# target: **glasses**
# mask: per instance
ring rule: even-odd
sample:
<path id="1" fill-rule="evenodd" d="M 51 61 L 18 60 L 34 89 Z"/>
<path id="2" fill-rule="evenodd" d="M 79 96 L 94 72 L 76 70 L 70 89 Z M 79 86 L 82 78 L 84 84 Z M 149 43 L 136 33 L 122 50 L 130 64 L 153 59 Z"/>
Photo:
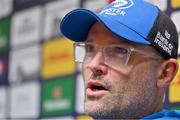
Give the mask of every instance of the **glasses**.
<path id="1" fill-rule="evenodd" d="M 130 56 L 133 53 L 131 52 L 136 52 L 152 58 L 158 59 L 162 59 L 161 58 L 158 54 L 152 53 L 150 54 L 139 49 L 131 47 L 124 46 L 122 45 L 112 44 L 105 46 L 100 46 L 96 44 L 88 42 L 75 42 L 74 45 L 74 50 L 75 62 L 82 63 L 90 63 L 99 51 L 101 51 L 104 59 L 104 63 L 107 65 L 112 67 L 113 68 L 118 69 L 119 67 L 126 66 L 129 60 Z"/>

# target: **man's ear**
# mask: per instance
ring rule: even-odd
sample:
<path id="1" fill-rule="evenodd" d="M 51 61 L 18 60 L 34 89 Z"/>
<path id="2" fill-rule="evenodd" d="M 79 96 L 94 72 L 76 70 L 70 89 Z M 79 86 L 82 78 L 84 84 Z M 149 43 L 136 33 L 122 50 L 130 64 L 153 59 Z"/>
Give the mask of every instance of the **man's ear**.
<path id="1" fill-rule="evenodd" d="M 157 87 L 162 88 L 163 86 L 163 88 L 167 86 L 168 86 L 175 76 L 177 72 L 178 68 L 178 63 L 176 59 L 172 58 L 167 60 L 166 60 L 162 62 L 161 67 L 160 65 L 158 72 L 159 70 L 159 79 L 157 81 Z"/>

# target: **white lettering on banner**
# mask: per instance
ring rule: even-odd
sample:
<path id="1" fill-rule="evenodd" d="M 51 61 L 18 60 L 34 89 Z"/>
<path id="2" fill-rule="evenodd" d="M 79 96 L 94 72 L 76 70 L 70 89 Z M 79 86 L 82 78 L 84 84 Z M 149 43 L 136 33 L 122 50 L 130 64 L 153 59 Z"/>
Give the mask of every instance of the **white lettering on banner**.
<path id="1" fill-rule="evenodd" d="M 173 46 L 170 42 L 169 44 L 169 41 L 167 40 L 169 40 L 171 35 L 167 32 L 167 31 L 166 29 L 164 35 L 165 33 L 164 37 L 160 32 L 158 32 L 154 41 L 155 43 L 165 51 L 171 55 L 172 54 Z"/>
<path id="2" fill-rule="evenodd" d="M 66 99 L 62 100 L 53 100 L 45 101 L 44 106 L 45 109 L 49 111 L 59 110 L 64 109 L 66 109 L 70 107 L 70 101 Z"/>
<path id="3" fill-rule="evenodd" d="M 0 47 L 4 47 L 6 43 L 6 41 L 7 41 L 5 37 L 1 36 L 3 37 L 0 37 Z"/>

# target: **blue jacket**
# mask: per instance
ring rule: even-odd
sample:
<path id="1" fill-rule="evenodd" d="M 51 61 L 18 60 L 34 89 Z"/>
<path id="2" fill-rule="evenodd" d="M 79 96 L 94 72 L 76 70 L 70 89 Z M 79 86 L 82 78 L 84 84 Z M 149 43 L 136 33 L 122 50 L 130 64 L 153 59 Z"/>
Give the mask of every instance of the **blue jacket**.
<path id="1" fill-rule="evenodd" d="M 158 112 L 151 115 L 149 115 L 141 119 L 142 120 L 150 119 L 161 120 L 180 120 L 180 110 L 163 110 L 160 112 Z"/>

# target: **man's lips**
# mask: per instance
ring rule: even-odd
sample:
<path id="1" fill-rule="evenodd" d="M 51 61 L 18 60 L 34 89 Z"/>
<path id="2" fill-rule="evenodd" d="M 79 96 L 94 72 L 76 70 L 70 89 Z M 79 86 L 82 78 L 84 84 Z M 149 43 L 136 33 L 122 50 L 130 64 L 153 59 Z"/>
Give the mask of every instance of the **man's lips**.
<path id="1" fill-rule="evenodd" d="M 87 96 L 91 97 L 95 96 L 94 97 L 100 96 L 104 94 L 108 91 L 109 91 L 109 87 L 103 83 L 99 81 L 95 80 L 91 80 L 87 83 L 86 92 Z"/>

